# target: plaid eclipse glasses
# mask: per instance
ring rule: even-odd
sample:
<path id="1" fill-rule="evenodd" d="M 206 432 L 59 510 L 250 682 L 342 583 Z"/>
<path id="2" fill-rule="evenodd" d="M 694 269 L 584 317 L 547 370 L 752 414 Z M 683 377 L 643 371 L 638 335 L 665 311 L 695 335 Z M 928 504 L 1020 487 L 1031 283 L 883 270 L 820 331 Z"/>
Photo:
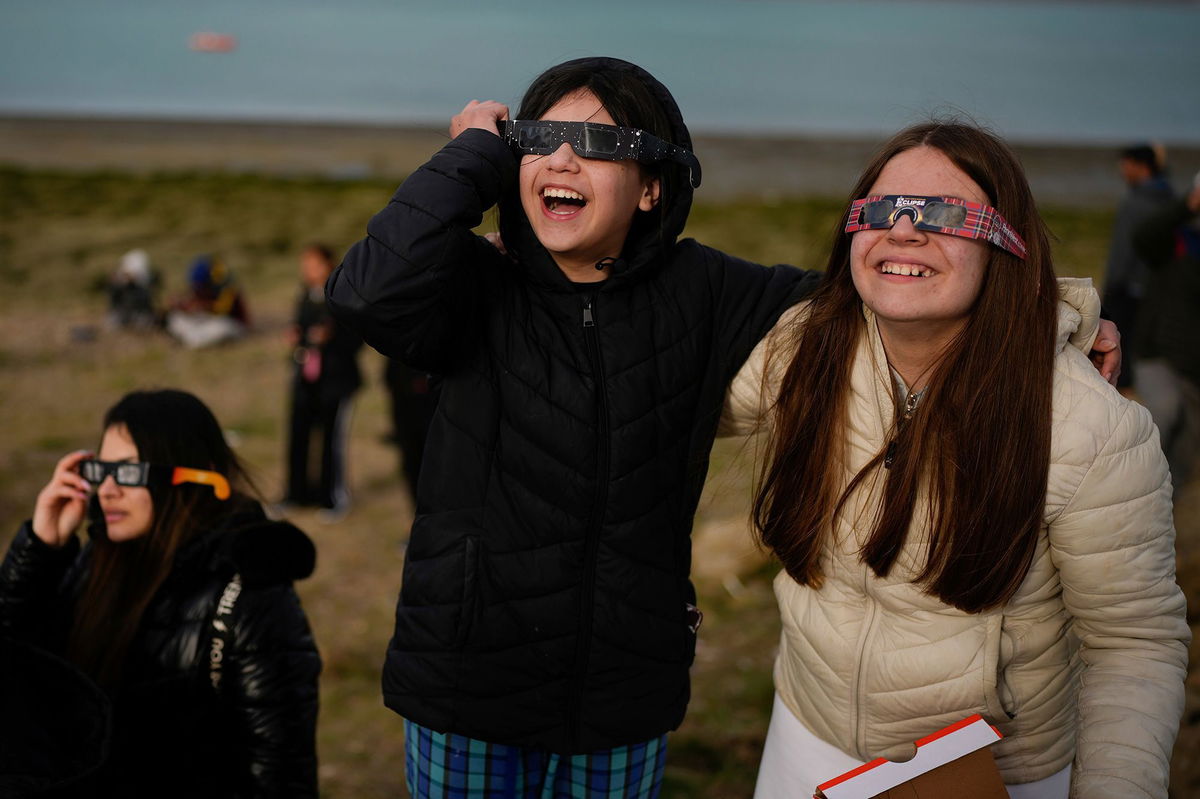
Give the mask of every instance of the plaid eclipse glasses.
<path id="1" fill-rule="evenodd" d="M 230 487 L 226 478 L 217 472 L 183 467 L 163 467 L 141 462 L 114 462 L 89 459 L 79 463 L 79 473 L 90 484 L 98 486 L 111 474 L 118 485 L 126 487 L 145 487 L 152 483 L 172 485 L 187 483 L 211 486 L 217 500 L 226 500 L 230 495 Z"/>
<path id="2" fill-rule="evenodd" d="M 614 161 L 621 160 L 633 160 L 643 163 L 671 161 L 688 167 L 691 186 L 698 189 L 701 181 L 701 169 L 698 159 L 690 151 L 665 141 L 640 129 L 589 122 L 545 121 L 535 120 L 504 120 L 501 135 L 510 146 L 522 153 L 541 155 L 552 154 L 566 142 L 579 157 Z"/>
<path id="3" fill-rule="evenodd" d="M 844 230 L 847 234 L 863 230 L 891 228 L 902 215 L 909 216 L 915 229 L 974 239 L 983 239 L 1023 260 L 1026 256 L 1026 244 L 994 207 L 953 197 L 910 195 L 875 195 L 852 201 Z"/>

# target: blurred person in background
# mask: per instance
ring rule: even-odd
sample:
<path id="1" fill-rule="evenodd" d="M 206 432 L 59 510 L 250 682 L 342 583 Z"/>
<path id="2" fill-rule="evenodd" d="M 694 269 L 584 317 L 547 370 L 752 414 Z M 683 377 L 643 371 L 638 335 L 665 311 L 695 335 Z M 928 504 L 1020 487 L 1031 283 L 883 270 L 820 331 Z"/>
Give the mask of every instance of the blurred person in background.
<path id="1" fill-rule="evenodd" d="M 301 289 L 288 339 L 292 349 L 293 376 L 291 382 L 287 462 L 288 474 L 284 506 L 318 506 L 327 511 L 330 518 L 343 515 L 350 507 L 350 495 L 347 483 L 347 450 L 353 396 L 360 386 L 361 380 L 357 357 L 362 341 L 359 336 L 333 318 L 325 302 L 324 285 L 335 265 L 332 249 L 316 242 L 304 248 L 300 257 Z M 314 476 L 312 446 L 314 437 L 319 438 L 319 457 Z"/>
<path id="2" fill-rule="evenodd" d="M 1128 189 L 1117 207 L 1104 281 L 1103 304 L 1105 316 L 1116 323 L 1127 341 L 1137 339 L 1138 308 L 1145 291 L 1147 277 L 1145 264 L 1134 248 L 1133 231 L 1146 217 L 1173 199 L 1173 192 L 1165 174 L 1165 151 L 1162 147 L 1146 143 L 1129 146 L 1119 152 L 1118 169 Z M 1127 347 L 1118 386 L 1122 388 L 1132 387 L 1136 379 L 1136 355 L 1134 347 Z"/>
<path id="3" fill-rule="evenodd" d="M 1137 396 L 1154 416 L 1176 487 L 1182 486 L 1190 478 L 1200 447 L 1200 333 L 1196 323 L 1200 315 L 1200 176 L 1198 172 L 1187 195 L 1162 207 L 1143 220 L 1133 233 L 1135 249 L 1148 268 L 1147 286 L 1138 321 L 1138 335 L 1134 345 L 1139 354 Z"/>
<path id="4" fill-rule="evenodd" d="M 148 254 L 143 249 L 134 249 L 123 255 L 117 270 L 110 278 L 108 286 L 109 307 L 106 321 L 110 328 L 146 329 L 155 326 L 159 320 L 156 305 L 156 293 L 159 282 L 159 276 L 152 267 Z"/>
<path id="5" fill-rule="evenodd" d="M 245 300 L 235 276 L 220 257 L 212 255 L 199 255 L 189 268 L 187 293 L 175 300 L 166 316 L 166 330 L 189 348 L 200 348 L 239 338 L 247 332 L 250 322 Z"/>
<path id="6" fill-rule="evenodd" d="M 432 375 L 406 366 L 396 358 L 387 358 L 383 378 L 389 395 L 392 425 L 388 440 L 398 448 L 401 456 L 400 470 L 415 505 L 420 470 L 428 429 L 437 404 L 437 381 Z"/>
<path id="7" fill-rule="evenodd" d="M 978 713 L 1005 736 L 989 748 L 1012 799 L 1166 799 L 1171 750 L 1183 709 L 1189 633 L 1184 595 L 1176 583 L 1170 478 L 1149 413 L 1105 382 L 1085 356 L 1097 332 L 1099 303 L 1089 281 L 1054 281 L 1049 239 L 1019 161 L 1003 141 L 971 124 L 933 122 L 904 129 L 884 145 L 851 191 L 844 228 L 835 237 L 824 280 L 810 301 L 789 312 L 748 361 L 731 388 L 727 416 L 745 431 L 765 425 L 769 436 L 753 515 L 761 540 L 785 566 L 774 581 L 783 627 L 775 669 L 776 698 L 755 795 L 758 799 L 809 796 L 818 785 L 877 757 L 906 761 L 916 752 L 913 742 Z"/>
<path id="8" fill-rule="evenodd" d="M 311 541 L 291 524 L 269 521 L 249 491 L 245 474 L 211 412 L 191 393 L 163 390 L 129 393 L 106 413 L 98 455 L 78 451 L 62 458 L 37 498 L 32 519 L 21 526 L 0 568 L 0 633 L 63 655 L 93 679 L 110 698 L 113 710 L 112 739 L 107 765 L 73 796 L 170 797 L 316 797 L 315 730 L 321 660 L 292 582 L 312 573 L 316 555 Z M 75 533 L 87 517 L 90 542 L 81 545 Z"/>

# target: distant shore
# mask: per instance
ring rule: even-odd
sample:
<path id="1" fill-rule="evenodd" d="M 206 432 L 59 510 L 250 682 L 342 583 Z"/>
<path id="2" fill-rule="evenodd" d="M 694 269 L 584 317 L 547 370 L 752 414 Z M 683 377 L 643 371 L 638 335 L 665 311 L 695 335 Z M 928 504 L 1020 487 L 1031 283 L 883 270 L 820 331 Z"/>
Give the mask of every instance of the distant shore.
<path id="1" fill-rule="evenodd" d="M 213 171 L 341 178 L 403 178 L 448 140 L 446 132 L 426 127 L 128 118 L 0 117 L 0 164 L 24 168 L 78 171 L 109 170 L 144 172 Z M 879 142 L 852 138 L 761 137 L 697 135 L 696 149 L 704 168 L 704 183 L 698 199 L 715 201 L 741 197 L 764 198 L 813 195 L 842 196 Z M 1114 204 L 1123 190 L 1115 170 L 1115 147 L 1018 144 L 1017 148 L 1040 202 L 1076 206 L 1102 206 Z M 1200 148 L 1175 148 L 1168 153 L 1173 181 L 1182 189 L 1200 168 Z"/>

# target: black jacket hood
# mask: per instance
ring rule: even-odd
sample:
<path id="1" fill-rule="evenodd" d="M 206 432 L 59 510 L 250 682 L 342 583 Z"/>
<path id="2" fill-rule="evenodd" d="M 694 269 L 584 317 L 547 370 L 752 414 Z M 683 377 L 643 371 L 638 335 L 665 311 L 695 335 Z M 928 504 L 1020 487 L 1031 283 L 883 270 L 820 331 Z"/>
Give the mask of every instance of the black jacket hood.
<path id="1" fill-rule="evenodd" d="M 681 169 L 670 193 L 663 196 L 662 229 L 648 227 L 632 230 L 621 257 L 605 266 L 611 277 L 596 287 L 602 290 L 610 284 L 616 286 L 630 280 L 675 243 L 685 226 L 693 200 L 693 189 L 687 177 L 686 169 Z M 500 234 L 517 261 L 527 263 L 533 279 L 538 282 L 569 289 L 571 284 L 535 236 L 521 205 L 518 186 L 513 185 L 500 202 Z M 648 87 L 661 104 L 672 128 L 672 143 L 694 152 L 692 140 L 676 101 L 666 87 L 643 68 L 629 62 L 609 57 L 588 57 L 565 62 L 561 66 L 587 66 L 631 72 Z"/>
<path id="2" fill-rule="evenodd" d="M 176 556 L 176 567 L 218 570 L 231 567 L 241 575 L 244 586 L 258 586 L 290 582 L 310 577 L 315 567 L 315 547 L 306 534 L 289 522 L 268 519 L 258 502 L 249 501 L 226 517 L 215 529 L 186 545 Z"/>

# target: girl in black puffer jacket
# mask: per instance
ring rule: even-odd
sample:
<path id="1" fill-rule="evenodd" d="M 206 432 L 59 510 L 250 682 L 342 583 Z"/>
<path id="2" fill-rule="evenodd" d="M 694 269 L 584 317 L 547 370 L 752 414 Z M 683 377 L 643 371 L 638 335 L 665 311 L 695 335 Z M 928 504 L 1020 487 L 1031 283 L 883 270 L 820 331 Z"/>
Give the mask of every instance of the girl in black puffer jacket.
<path id="1" fill-rule="evenodd" d="M 79 451 L 63 458 L 37 500 L 34 516 L 18 533 L 0 569 L 0 633 L 62 653 L 100 685 L 112 700 L 112 720 L 106 765 L 72 790 L 72 796 L 316 797 L 315 730 L 320 659 L 292 581 L 311 574 L 316 556 L 312 543 L 297 527 L 267 520 L 258 502 L 244 492 L 245 476 L 211 412 L 194 396 L 178 391 L 132 392 L 107 413 L 99 456 Z M 74 532 L 87 514 L 91 541 L 81 548 Z M 50 787 L 58 777 L 30 775 L 24 785 Z"/>

